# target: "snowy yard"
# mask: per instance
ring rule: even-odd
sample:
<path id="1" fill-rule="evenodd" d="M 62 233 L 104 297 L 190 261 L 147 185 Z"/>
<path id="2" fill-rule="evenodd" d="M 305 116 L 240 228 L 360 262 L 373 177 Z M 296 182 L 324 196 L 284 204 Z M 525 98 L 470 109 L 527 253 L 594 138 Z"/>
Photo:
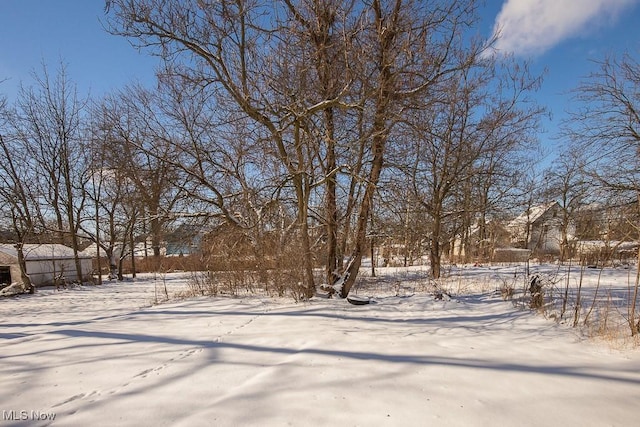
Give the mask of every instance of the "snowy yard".
<path id="1" fill-rule="evenodd" d="M 341 300 L 314 299 L 305 303 L 257 296 L 177 299 L 173 296 L 186 289 L 189 275 L 146 276 L 133 281 L 65 290 L 41 289 L 37 294 L 0 299 L 0 407 L 0 426 L 27 425 L 85 426 L 116 425 L 193 426 L 288 425 L 313 426 L 505 426 L 509 425 L 632 426 L 640 424 L 640 352 L 636 349 L 613 349 L 604 342 L 582 339 L 575 330 L 544 318 L 501 298 L 499 271 L 462 268 L 453 284 L 454 298 L 438 300 L 415 284 L 420 271 L 386 271 L 387 279 L 357 290 L 360 294 L 374 296 L 375 304 L 356 306 Z M 165 278 L 171 301 L 153 305 L 153 301 L 161 298 Z M 628 272 L 610 273 L 611 283 L 625 282 Z"/>

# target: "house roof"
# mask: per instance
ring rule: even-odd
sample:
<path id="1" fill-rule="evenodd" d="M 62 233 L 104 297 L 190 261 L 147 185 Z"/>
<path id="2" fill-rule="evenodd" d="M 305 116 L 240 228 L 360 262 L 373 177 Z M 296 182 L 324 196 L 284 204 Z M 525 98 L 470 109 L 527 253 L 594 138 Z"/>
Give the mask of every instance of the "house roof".
<path id="1" fill-rule="evenodd" d="M 533 224 L 541 217 L 550 209 L 558 203 L 554 201 L 543 204 L 534 206 L 533 206 L 523 213 L 508 223 L 508 227 L 514 229 L 526 226 L 528 224 Z"/>
<path id="2" fill-rule="evenodd" d="M 153 254 L 152 242 L 148 240 L 145 247 L 145 242 L 137 242 L 134 246 L 134 252 L 137 256 L 141 256 L 145 254 Z M 83 253 L 91 257 L 96 257 L 98 253 L 97 245 L 94 242 L 83 251 Z M 114 252 L 119 257 L 123 248 L 121 243 L 117 243 L 113 248 Z M 166 242 L 161 242 L 161 254 L 164 254 L 166 251 Z M 101 246 L 100 251 L 101 258 L 107 255 L 105 251 Z M 128 255 L 130 252 L 130 248 L 125 246 L 125 251 Z"/>
<path id="3" fill-rule="evenodd" d="M 23 249 L 26 260 L 39 260 L 62 259 L 70 259 L 74 257 L 73 249 L 64 245 L 58 244 L 24 244 Z M 4 253 L 12 257 L 17 258 L 17 250 L 14 244 L 0 244 L 0 252 Z M 79 255 L 80 258 L 91 258 L 91 255 L 80 252 Z"/>

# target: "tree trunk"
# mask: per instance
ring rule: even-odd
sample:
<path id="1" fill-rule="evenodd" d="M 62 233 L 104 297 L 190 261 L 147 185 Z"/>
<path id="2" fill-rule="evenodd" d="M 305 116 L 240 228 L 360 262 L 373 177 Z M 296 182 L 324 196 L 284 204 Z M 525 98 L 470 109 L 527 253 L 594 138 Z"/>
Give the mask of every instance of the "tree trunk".
<path id="1" fill-rule="evenodd" d="M 338 290 L 342 298 L 346 298 L 350 290 L 354 284 L 362 261 L 362 257 L 366 246 L 366 234 L 368 222 L 372 208 L 374 195 L 383 165 L 383 156 L 386 140 L 384 116 L 382 110 L 377 116 L 377 124 L 373 139 L 373 155 L 372 167 L 366 187 L 358 218 L 355 245 L 350 262 L 343 276 L 343 283 L 341 289 Z"/>
<path id="2" fill-rule="evenodd" d="M 636 275 L 632 299 L 631 300 L 629 311 L 629 320 L 631 331 L 631 335 L 635 336 L 640 333 L 640 320 L 636 321 L 636 314 L 637 302 L 640 289 L 640 249 L 639 247 L 637 256 Z M 638 193 L 638 206 L 640 211 L 640 193 Z"/>
<path id="3" fill-rule="evenodd" d="M 437 279 L 441 277 L 441 259 L 440 236 L 440 227 L 441 221 L 438 215 L 434 219 L 434 223 L 431 237 L 430 252 L 431 276 L 432 278 Z"/>
<path id="4" fill-rule="evenodd" d="M 131 260 L 132 278 L 136 278 L 137 273 L 136 272 L 135 250 L 135 243 L 133 229 L 132 227 L 129 237 L 131 249 Z M 156 259 L 154 256 L 154 260 Z"/>
<path id="5" fill-rule="evenodd" d="M 152 211 L 150 212 L 151 216 L 150 225 L 151 229 L 152 247 L 154 263 L 153 267 L 155 271 L 159 271 L 160 260 L 161 252 L 161 245 L 162 225 L 158 215 L 158 209 L 154 207 Z M 146 244 L 146 237 L 145 239 L 145 246 Z"/>
<path id="6" fill-rule="evenodd" d="M 325 109 L 324 114 L 327 128 L 326 133 L 327 156 L 326 165 L 326 173 L 328 173 L 326 187 L 326 220 L 327 246 L 326 277 L 327 283 L 334 283 L 337 277 L 338 261 L 338 238 L 337 234 L 338 224 L 338 214 L 336 196 L 336 160 L 334 136 L 334 121 L 332 109 Z"/>
<path id="7" fill-rule="evenodd" d="M 95 222 L 96 231 L 95 240 L 96 246 L 97 268 L 98 273 L 97 284 L 102 286 L 102 278 L 101 267 L 102 265 L 100 248 L 101 250 L 100 241 L 101 243 L 100 236 L 100 217 L 98 197 L 95 197 L 95 207 L 94 205 L 95 213 L 95 218 L 94 216 Z"/>
<path id="8" fill-rule="evenodd" d="M 63 177 L 66 196 L 64 203 L 66 210 L 68 225 L 68 229 L 71 241 L 71 246 L 73 251 L 76 274 L 76 278 L 79 283 L 83 283 L 83 277 L 82 264 L 79 255 L 79 241 L 78 236 L 79 224 L 79 220 L 74 213 L 75 209 L 74 204 L 76 200 L 72 183 L 73 176 L 72 171 L 71 158 L 70 141 L 66 139 L 62 143 L 60 152 Z M 82 209 L 84 202 L 84 198 L 80 205 Z"/>
<path id="9" fill-rule="evenodd" d="M 372 277 L 376 277 L 376 273 L 375 269 L 376 265 L 375 250 L 375 239 L 372 235 L 370 244 L 371 268 L 371 275 Z"/>
<path id="10" fill-rule="evenodd" d="M 74 261 L 76 272 L 77 281 L 82 284 L 83 280 L 84 274 L 82 270 L 82 264 L 79 255 L 79 246 L 78 235 L 75 229 L 75 225 L 70 225 L 70 230 L 72 246 L 74 257 Z M 69 213 L 69 218 L 70 224 L 74 224 L 70 221 L 75 221 L 73 213 Z"/>
<path id="11" fill-rule="evenodd" d="M 311 298 L 315 293 L 315 287 L 313 275 L 313 266 L 309 230 L 307 217 L 308 217 L 306 194 L 308 194 L 304 189 L 303 178 L 299 175 L 294 178 L 298 200 L 298 223 L 299 237 L 301 240 L 303 256 L 303 261 L 302 265 L 303 271 L 303 288 L 300 296 L 304 298 Z"/>
<path id="12" fill-rule="evenodd" d="M 118 277 L 118 264 L 115 257 L 115 250 L 112 244 L 107 251 L 106 249 L 106 253 L 109 263 L 109 274 L 108 278 L 113 279 Z"/>
<path id="13" fill-rule="evenodd" d="M 387 29 L 379 2 L 374 2 L 373 6 L 376 16 L 376 24 L 379 47 L 377 62 L 380 72 L 378 79 L 372 128 L 371 145 L 372 156 L 371 167 L 365 188 L 365 191 L 357 220 L 355 246 L 351 257 L 351 261 L 341 279 L 343 283 L 339 291 L 341 297 L 346 298 L 356 279 L 361 263 L 366 244 L 366 233 L 372 209 L 373 199 L 383 167 L 384 156 L 389 130 L 389 106 L 393 93 L 393 76 L 391 54 L 390 50 L 394 47 L 395 32 Z"/>
<path id="14" fill-rule="evenodd" d="M 32 283 L 27 273 L 26 263 L 26 259 L 24 255 L 23 244 L 19 243 L 15 245 L 17 252 L 18 263 L 20 268 L 21 280 L 25 289 L 31 294 L 35 293 L 35 287 Z"/>

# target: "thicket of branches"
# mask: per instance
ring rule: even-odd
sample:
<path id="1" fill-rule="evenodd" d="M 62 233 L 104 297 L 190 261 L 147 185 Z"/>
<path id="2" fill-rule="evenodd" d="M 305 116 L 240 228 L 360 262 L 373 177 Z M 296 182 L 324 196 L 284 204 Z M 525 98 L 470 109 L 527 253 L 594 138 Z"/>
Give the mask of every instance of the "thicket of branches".
<path id="1" fill-rule="evenodd" d="M 0 122 L 1 147 L 7 159 L 0 167 L 2 211 L 16 243 L 59 240 L 79 250 L 84 240 L 98 244 L 116 275 L 137 241 L 150 241 L 149 255 L 160 269 L 160 248 L 168 230 L 193 223 L 209 231 L 203 262 L 209 266 L 225 247 L 238 261 L 258 270 L 285 272 L 299 298 L 312 296 L 320 280 L 344 298 L 353 285 L 371 239 L 380 235 L 429 254 L 432 275 L 439 278 L 441 261 L 457 235 L 465 246 L 487 241 L 491 222 L 534 193 L 526 190 L 526 168 L 537 149 L 538 120 L 544 111 L 529 98 L 542 82 L 523 65 L 491 54 L 492 41 L 473 36 L 479 4 L 472 0 L 385 1 L 325 0 L 218 0 L 214 1 L 112 0 L 106 19 L 111 33 L 129 38 L 135 45 L 162 59 L 155 88 L 132 85 L 99 99 L 82 99 L 62 66 L 55 77 L 45 68 L 32 85 L 23 89 L 14 105 L 2 104 Z M 580 93 L 588 97 L 598 85 L 587 83 Z M 472 240 L 466 233 L 474 225 L 481 231 Z M 599 182 L 612 186 L 610 178 L 599 174 Z M 566 188 L 574 192 L 583 187 L 567 183 Z M 324 278 L 313 274 L 322 265 Z M 634 162 L 640 158 L 635 141 Z M 566 200 L 568 214 L 574 202 Z M 480 243 L 479 253 L 490 251 Z M 595 123 L 591 117 L 581 123 Z"/>

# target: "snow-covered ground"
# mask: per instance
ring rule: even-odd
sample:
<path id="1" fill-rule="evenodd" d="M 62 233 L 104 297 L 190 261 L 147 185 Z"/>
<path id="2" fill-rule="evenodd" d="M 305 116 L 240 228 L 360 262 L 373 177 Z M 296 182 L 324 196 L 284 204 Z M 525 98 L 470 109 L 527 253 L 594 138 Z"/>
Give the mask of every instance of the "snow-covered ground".
<path id="1" fill-rule="evenodd" d="M 36 294 L 0 299 L 0 426 L 29 425 L 84 426 L 118 425 L 129 426 L 245 426 L 319 426 L 504 426 L 508 425 L 633 426 L 640 424 L 640 350 L 612 348 L 603 342 L 584 339 L 574 330 L 502 299 L 497 290 L 514 275 L 506 268 L 462 269 L 452 272 L 448 286 L 454 298 L 434 299 L 420 270 L 378 270 L 382 279 L 364 278 L 357 294 L 374 297 L 375 304 L 356 306 L 341 300 L 314 299 L 304 303 L 258 296 L 178 299 L 173 297 L 186 289 L 189 275 L 146 276 L 132 281 L 64 290 L 42 289 Z M 609 283 L 626 283 L 628 271 L 608 272 Z M 163 298 L 165 282 L 171 299 L 161 304 L 152 304 Z"/>

